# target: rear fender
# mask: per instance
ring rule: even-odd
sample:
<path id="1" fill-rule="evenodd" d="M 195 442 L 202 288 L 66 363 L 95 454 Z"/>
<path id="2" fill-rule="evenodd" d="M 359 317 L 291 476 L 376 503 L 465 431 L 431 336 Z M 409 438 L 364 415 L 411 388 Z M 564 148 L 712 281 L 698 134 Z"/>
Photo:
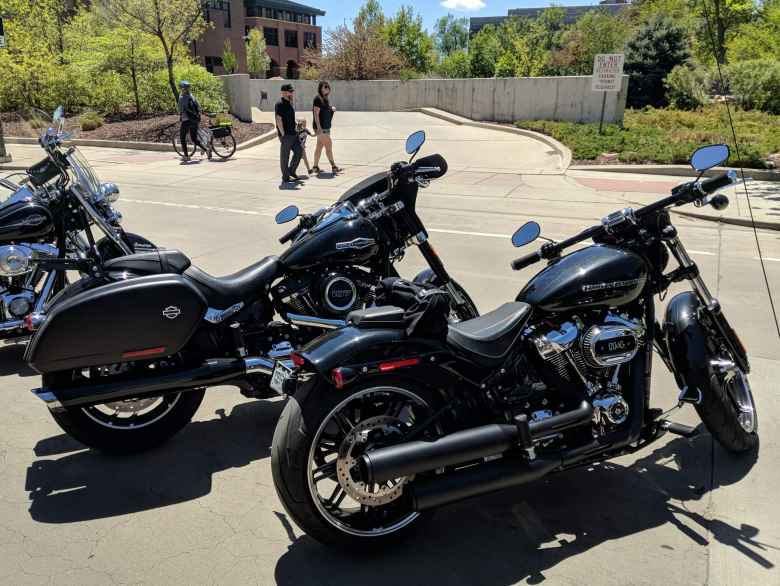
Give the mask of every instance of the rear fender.
<path id="1" fill-rule="evenodd" d="M 364 365 L 370 371 L 370 365 L 377 365 L 381 363 L 426 356 L 426 368 L 430 369 L 430 357 L 447 352 L 443 341 L 424 339 L 408 339 L 404 329 L 361 329 L 354 327 L 346 327 L 328 333 L 315 339 L 296 353 L 304 359 L 305 368 L 329 379 L 334 368 L 341 367 L 356 368 L 356 374 L 360 374 Z"/>

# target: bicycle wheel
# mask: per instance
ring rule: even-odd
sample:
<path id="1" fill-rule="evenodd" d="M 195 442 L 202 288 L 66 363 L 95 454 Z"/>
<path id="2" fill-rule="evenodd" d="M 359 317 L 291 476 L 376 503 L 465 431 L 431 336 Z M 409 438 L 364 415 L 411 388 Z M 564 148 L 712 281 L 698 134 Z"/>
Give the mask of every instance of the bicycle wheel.
<path id="1" fill-rule="evenodd" d="M 185 156 L 184 150 L 181 143 L 179 134 L 175 133 L 172 140 L 173 146 L 176 153 L 181 157 Z M 187 156 L 192 157 L 195 153 L 196 147 L 191 140 L 187 140 Z"/>
<path id="2" fill-rule="evenodd" d="M 236 142 L 234 137 L 231 133 L 226 136 L 212 139 L 212 150 L 220 159 L 227 159 L 235 153 L 236 149 Z"/>

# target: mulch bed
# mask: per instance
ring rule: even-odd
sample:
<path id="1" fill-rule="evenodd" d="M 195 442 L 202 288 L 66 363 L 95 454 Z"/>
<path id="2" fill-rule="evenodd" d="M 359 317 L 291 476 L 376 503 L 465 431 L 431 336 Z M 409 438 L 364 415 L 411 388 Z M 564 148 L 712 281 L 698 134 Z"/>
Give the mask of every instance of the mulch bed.
<path id="1" fill-rule="evenodd" d="M 178 133 L 180 124 L 178 114 L 142 115 L 139 119 L 133 114 L 122 114 L 106 116 L 104 125 L 92 131 L 82 131 L 80 123 L 80 116 L 66 118 L 65 130 L 71 133 L 73 138 L 139 142 L 170 143 L 174 133 Z M 3 124 L 4 135 L 11 137 L 29 137 L 36 138 L 41 135 L 41 130 L 36 130 L 29 121 L 14 113 L 1 113 L 0 118 Z M 233 122 L 233 134 L 238 144 L 266 133 L 273 129 L 273 125 L 266 123 L 246 123 L 231 115 Z M 201 123 L 208 124 L 210 119 L 204 116 Z"/>

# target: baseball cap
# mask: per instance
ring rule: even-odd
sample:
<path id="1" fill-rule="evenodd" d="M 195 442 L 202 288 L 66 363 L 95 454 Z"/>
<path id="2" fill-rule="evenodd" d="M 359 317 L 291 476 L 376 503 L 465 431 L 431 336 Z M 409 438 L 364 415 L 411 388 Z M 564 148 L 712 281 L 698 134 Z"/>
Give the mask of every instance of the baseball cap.
<path id="1" fill-rule="evenodd" d="M 283 84 L 281 87 L 281 91 L 285 91 L 290 92 L 294 91 L 293 85 L 291 84 Z"/>
<path id="2" fill-rule="evenodd" d="M 179 83 L 179 85 L 181 88 L 190 87 L 191 85 L 189 81 L 185 80 L 181 80 Z"/>

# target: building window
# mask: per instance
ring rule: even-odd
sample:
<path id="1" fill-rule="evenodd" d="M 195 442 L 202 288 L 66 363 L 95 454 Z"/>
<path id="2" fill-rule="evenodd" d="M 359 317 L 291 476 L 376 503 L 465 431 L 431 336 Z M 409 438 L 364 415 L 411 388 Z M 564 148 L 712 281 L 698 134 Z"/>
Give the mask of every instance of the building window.
<path id="1" fill-rule="evenodd" d="M 293 30 L 285 30 L 285 47 L 296 48 L 298 47 L 298 36 L 297 31 Z"/>
<path id="2" fill-rule="evenodd" d="M 223 67 L 223 61 L 221 57 L 215 56 L 205 56 L 205 66 L 208 72 L 214 73 L 214 67 Z"/>
<path id="3" fill-rule="evenodd" d="M 311 15 L 306 14 L 306 15 L 303 16 L 303 22 L 306 24 L 311 24 Z"/>
<path id="4" fill-rule="evenodd" d="M 205 10 L 204 15 L 206 22 L 213 22 L 211 12 L 211 10 L 221 11 L 225 13 L 223 21 L 224 24 L 224 28 L 231 28 L 231 15 L 230 0 L 208 0 L 204 5 Z"/>
<path id="5" fill-rule="evenodd" d="M 317 49 L 316 35 L 314 32 L 304 32 L 304 47 L 307 49 Z"/>
<path id="6" fill-rule="evenodd" d="M 269 27 L 264 27 L 263 29 L 266 45 L 271 46 L 279 46 L 278 29 Z"/>
<path id="7" fill-rule="evenodd" d="M 265 17 L 268 18 L 274 19 L 276 15 L 275 14 L 276 11 L 272 8 L 266 7 L 265 10 Z"/>

